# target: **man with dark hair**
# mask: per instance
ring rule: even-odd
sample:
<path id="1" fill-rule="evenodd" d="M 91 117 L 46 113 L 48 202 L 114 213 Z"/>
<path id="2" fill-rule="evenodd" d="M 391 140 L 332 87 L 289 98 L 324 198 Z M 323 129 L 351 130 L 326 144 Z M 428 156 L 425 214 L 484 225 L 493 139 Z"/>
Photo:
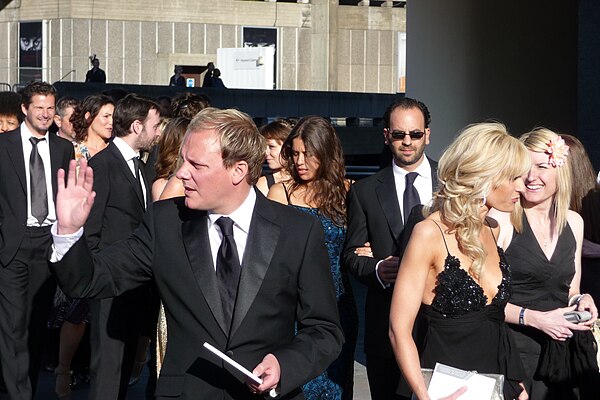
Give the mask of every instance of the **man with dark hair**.
<path id="1" fill-rule="evenodd" d="M 259 399 L 274 389 L 285 399 L 303 399 L 302 385 L 323 371 L 339 354 L 343 341 L 323 230 L 318 220 L 290 207 L 267 200 L 254 186 L 261 173 L 266 143 L 249 116 L 239 111 L 205 108 L 194 117 L 185 135 L 181 152 L 183 163 L 176 175 L 185 185 L 185 196 L 154 203 L 133 235 L 95 255 L 91 254 L 83 241 L 81 228 L 94 201 L 92 186 L 93 177 L 83 161 L 76 181 L 74 163 L 70 166 L 68 187 L 62 187 L 58 202 L 59 221 L 54 232 L 56 249 L 53 270 L 66 293 L 78 297 L 107 297 L 120 294 L 154 278 L 163 302 L 168 324 L 168 343 L 155 394 L 157 399 Z M 253 383 L 202 346 L 206 342 L 223 351 L 262 379 L 262 384 Z"/>
<path id="2" fill-rule="evenodd" d="M 56 220 L 55 199 L 57 187 L 56 173 L 59 168 L 65 168 L 74 156 L 73 144 L 47 132 L 54 118 L 56 91 L 52 85 L 44 82 L 32 82 L 23 89 L 21 111 L 26 117 L 18 129 L 0 135 L 0 356 L 4 378 L 10 399 L 33 399 L 40 363 L 41 346 L 49 311 L 52 306 L 56 284 L 50 274 L 47 260 L 51 245 L 50 225 Z"/>
<path id="3" fill-rule="evenodd" d="M 151 202 L 151 189 L 153 166 L 146 167 L 140 159 L 140 152 L 150 150 L 159 133 L 160 106 L 150 99 L 130 93 L 118 102 L 113 113 L 113 133 L 115 137 L 107 147 L 90 159 L 89 165 L 93 168 L 95 178 L 94 189 L 97 195 L 85 227 L 88 245 L 92 251 L 97 252 L 117 241 L 127 238 L 139 224 L 147 207 Z M 141 317 L 147 314 L 149 285 L 144 285 L 113 298 L 90 301 L 91 317 L 91 388 L 90 399 L 125 399 L 128 383 L 134 361 L 138 338 L 142 322 Z"/>
<path id="4" fill-rule="evenodd" d="M 394 283 L 404 245 L 403 232 L 413 207 L 430 202 L 435 184 L 437 163 L 425 156 L 424 151 L 430 139 L 430 113 L 422 102 L 409 98 L 401 98 L 389 106 L 384 113 L 384 141 L 393 155 L 393 163 L 376 174 L 355 183 L 348 192 L 348 229 L 343 257 L 346 266 L 360 282 L 368 286 L 365 310 L 365 351 L 367 358 L 367 371 L 372 400 L 400 399 L 396 392 L 400 376 L 388 335 L 390 306 Z M 371 249 L 369 256 L 361 255 L 358 249 L 365 246 Z"/>
<path id="5" fill-rule="evenodd" d="M 58 129 L 57 135 L 61 137 L 70 141 L 73 141 L 75 137 L 75 133 L 73 130 L 73 125 L 70 120 L 71 116 L 72 116 L 75 109 L 78 105 L 79 101 L 72 97 L 64 96 L 57 102 L 56 107 L 56 112 L 54 118 L 54 122 Z"/>

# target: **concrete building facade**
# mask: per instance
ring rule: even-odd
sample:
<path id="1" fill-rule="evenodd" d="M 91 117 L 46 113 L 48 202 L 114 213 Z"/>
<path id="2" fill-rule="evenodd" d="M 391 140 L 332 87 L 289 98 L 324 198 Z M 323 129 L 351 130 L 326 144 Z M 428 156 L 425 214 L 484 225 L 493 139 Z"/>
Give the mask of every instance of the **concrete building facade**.
<path id="1" fill-rule="evenodd" d="M 83 81 L 90 66 L 89 57 L 96 53 L 107 76 L 107 83 L 148 84 L 167 84 L 175 65 L 203 65 L 216 60 L 217 48 L 242 47 L 244 27 L 269 27 L 277 30 L 276 89 L 387 93 L 399 92 L 401 87 L 398 65 L 399 39 L 406 30 L 406 12 L 393 1 L 380 2 L 378 7 L 369 6 L 369 1 L 360 1 L 358 6 L 341 5 L 337 0 L 303 0 L 295 2 L 228 0 L 46 0 L 11 0 L 0 12 L 0 81 L 13 85 L 19 83 L 19 33 L 21 22 L 42 21 L 42 77 L 48 81 Z"/>

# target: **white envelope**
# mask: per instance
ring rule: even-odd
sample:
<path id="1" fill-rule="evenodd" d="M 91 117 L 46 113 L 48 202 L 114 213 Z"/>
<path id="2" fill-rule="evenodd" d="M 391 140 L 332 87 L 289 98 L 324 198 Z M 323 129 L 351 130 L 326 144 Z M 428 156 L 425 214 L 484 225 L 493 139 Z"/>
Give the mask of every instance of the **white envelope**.
<path id="1" fill-rule="evenodd" d="M 438 399 L 447 396 L 451 394 L 463 386 L 467 386 L 467 391 L 458 398 L 461 400 L 490 400 L 496 383 L 495 379 L 478 374 L 474 372 L 466 371 L 442 364 L 436 363 L 428 390 L 428 393 L 431 399 Z"/>

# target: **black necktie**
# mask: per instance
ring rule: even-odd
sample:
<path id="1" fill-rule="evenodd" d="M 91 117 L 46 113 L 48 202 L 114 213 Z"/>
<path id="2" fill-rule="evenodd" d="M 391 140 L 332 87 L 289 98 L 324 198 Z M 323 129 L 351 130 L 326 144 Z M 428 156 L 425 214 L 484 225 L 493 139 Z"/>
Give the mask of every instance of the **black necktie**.
<path id="1" fill-rule="evenodd" d="M 236 244 L 233 235 L 233 220 L 227 217 L 221 217 L 215 222 L 220 228 L 223 236 L 222 241 L 217 254 L 216 271 L 218 281 L 221 300 L 227 326 L 230 327 L 236 298 L 237 290 L 241 269 Z"/>
<path id="2" fill-rule="evenodd" d="M 416 205 L 420 204 L 420 198 L 417 190 L 414 186 L 414 180 L 418 177 L 418 173 L 414 172 L 411 172 L 406 175 L 406 180 L 405 189 L 403 195 L 403 202 L 404 222 L 406 223 L 411 211 Z"/>
<path id="3" fill-rule="evenodd" d="M 37 219 L 40 226 L 48 215 L 48 202 L 46 182 L 44 166 L 41 156 L 39 154 L 37 146 L 39 142 L 45 140 L 45 138 L 40 138 L 30 137 L 30 141 L 32 145 L 32 149 L 29 161 L 30 183 L 31 205 L 31 211 L 33 216 Z"/>
<path id="4" fill-rule="evenodd" d="M 143 188 L 142 188 L 145 184 L 143 176 L 144 175 L 141 167 L 141 161 L 139 156 L 137 156 L 132 159 L 134 164 L 135 177 L 138 182 L 140 191 L 141 191 L 142 197 L 143 199 L 144 197 L 144 193 Z"/>

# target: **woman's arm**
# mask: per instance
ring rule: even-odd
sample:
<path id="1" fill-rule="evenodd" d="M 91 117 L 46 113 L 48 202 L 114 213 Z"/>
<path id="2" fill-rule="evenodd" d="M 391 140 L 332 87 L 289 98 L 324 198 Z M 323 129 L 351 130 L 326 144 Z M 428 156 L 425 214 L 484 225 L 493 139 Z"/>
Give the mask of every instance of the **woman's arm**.
<path id="1" fill-rule="evenodd" d="M 413 326 L 427 287 L 428 275 L 436 257 L 436 250 L 423 252 L 423 243 L 428 243 L 428 247 L 432 249 L 437 248 L 433 244 L 440 240 L 440 233 L 436 226 L 430 221 L 426 220 L 416 225 L 411 236 L 402 260 L 395 285 L 392 299 L 390 315 L 390 328 L 389 333 L 391 342 L 397 362 L 401 369 L 404 376 L 418 399 L 429 399 L 426 386 L 422 376 L 418 352 L 412 336 Z"/>
<path id="2" fill-rule="evenodd" d="M 571 283 L 569 294 L 569 298 L 574 300 L 577 299 L 576 304 L 576 310 L 581 311 L 589 311 L 592 315 L 592 319 L 583 324 L 589 326 L 591 326 L 598 317 L 598 311 L 593 298 L 588 294 L 580 296 L 581 265 L 581 261 L 584 230 L 584 222 L 580 215 L 573 211 L 569 211 L 567 218 L 569 224 L 576 238 L 575 267 L 575 274 Z"/>

